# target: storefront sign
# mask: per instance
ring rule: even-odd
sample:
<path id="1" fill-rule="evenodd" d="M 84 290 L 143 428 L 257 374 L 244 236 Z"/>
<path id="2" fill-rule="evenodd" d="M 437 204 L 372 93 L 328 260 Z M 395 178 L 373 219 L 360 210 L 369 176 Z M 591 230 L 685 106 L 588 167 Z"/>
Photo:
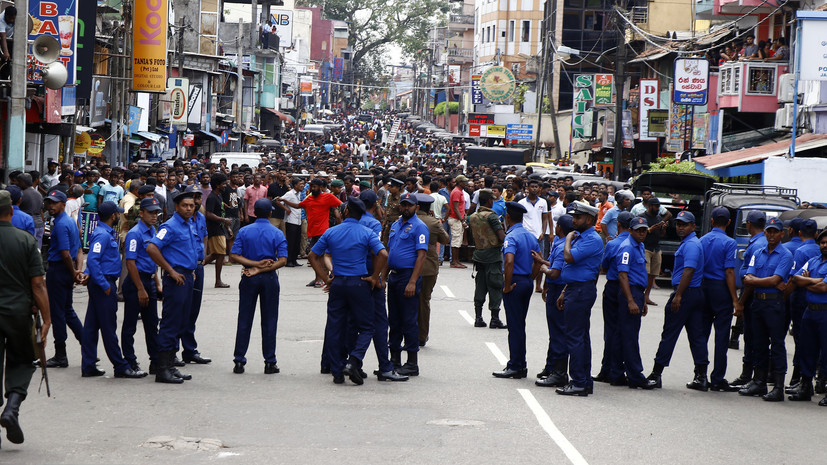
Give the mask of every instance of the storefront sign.
<path id="1" fill-rule="evenodd" d="M 592 130 L 593 112 L 592 108 L 594 101 L 593 89 L 594 75 L 587 74 L 575 75 L 574 84 L 572 126 L 572 137 L 577 138 L 588 138 L 592 137 Z"/>
<path id="2" fill-rule="evenodd" d="M 595 106 L 601 106 L 612 105 L 614 104 L 613 95 L 613 75 L 609 74 L 596 74 L 594 80 L 594 102 Z"/>
<path id="3" fill-rule="evenodd" d="M 669 120 L 669 110 L 661 109 L 650 109 L 648 112 L 648 124 L 647 131 L 650 137 L 667 137 L 667 124 Z"/>
<path id="4" fill-rule="evenodd" d="M 487 133 L 487 137 L 492 138 L 505 138 L 506 130 L 506 126 L 502 125 L 488 125 L 486 133 Z"/>
<path id="5" fill-rule="evenodd" d="M 110 97 L 110 77 L 94 76 L 92 80 L 92 89 L 90 105 L 90 127 L 98 127 L 105 124 L 105 119 L 109 117 L 108 113 Z"/>
<path id="6" fill-rule="evenodd" d="M 470 113 L 468 116 L 468 124 L 485 125 L 493 124 L 495 123 L 493 114 L 477 113 Z"/>
<path id="7" fill-rule="evenodd" d="M 703 105 L 707 104 L 709 80 L 709 62 L 704 58 L 680 58 L 675 60 L 674 69 L 674 79 L 673 102 L 682 105 Z"/>
<path id="8" fill-rule="evenodd" d="M 28 36 L 28 40 L 32 41 L 43 35 L 49 35 L 58 40 L 61 48 L 57 60 L 66 67 L 68 77 L 65 85 L 75 85 L 76 32 L 77 3 L 73 0 L 51 0 L 47 1 L 29 0 L 29 14 L 32 18 L 33 26 L 32 32 Z M 30 81 L 34 83 L 42 83 L 41 71 L 44 64 L 30 56 L 29 59 Z M 22 18 L 25 15 L 19 14 L 18 17 Z"/>
<path id="9" fill-rule="evenodd" d="M 167 0 L 136 0 L 134 5 L 132 89 L 136 91 L 155 92 L 163 93 L 166 89 L 166 68 L 167 46 L 168 13 Z"/>
<path id="10" fill-rule="evenodd" d="M 186 78 L 169 78 L 167 85 L 170 90 L 170 122 L 172 126 L 185 128 L 187 127 L 188 111 L 189 80 Z"/>
<path id="11" fill-rule="evenodd" d="M 652 141 L 656 141 L 657 137 L 648 133 L 648 120 L 649 110 L 659 108 L 659 81 L 656 79 L 641 79 L 639 87 L 640 89 L 639 122 L 639 141 L 643 142 Z"/>
<path id="12" fill-rule="evenodd" d="M 473 105 L 481 105 L 483 102 L 483 98 L 481 89 L 480 84 L 481 75 L 471 75 L 471 96 Z"/>

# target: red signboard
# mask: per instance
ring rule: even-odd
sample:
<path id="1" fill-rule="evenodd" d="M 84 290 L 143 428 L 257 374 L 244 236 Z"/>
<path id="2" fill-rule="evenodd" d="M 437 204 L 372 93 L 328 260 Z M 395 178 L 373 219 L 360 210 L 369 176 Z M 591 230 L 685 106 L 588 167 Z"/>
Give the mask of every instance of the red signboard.
<path id="1" fill-rule="evenodd" d="M 481 126 L 478 124 L 469 124 L 468 138 L 469 137 L 480 137 Z"/>
<path id="2" fill-rule="evenodd" d="M 472 113 L 468 114 L 468 124 L 485 125 L 491 125 L 495 124 L 494 119 L 494 114 Z"/>

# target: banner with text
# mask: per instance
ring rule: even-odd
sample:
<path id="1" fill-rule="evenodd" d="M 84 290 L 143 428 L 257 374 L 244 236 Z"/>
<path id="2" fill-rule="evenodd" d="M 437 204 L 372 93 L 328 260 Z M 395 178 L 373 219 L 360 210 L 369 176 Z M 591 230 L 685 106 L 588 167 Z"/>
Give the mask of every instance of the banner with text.
<path id="1" fill-rule="evenodd" d="M 656 79 L 641 79 L 639 87 L 640 91 L 639 122 L 639 141 L 644 142 L 656 141 L 657 137 L 649 134 L 648 129 L 648 120 L 649 110 L 655 109 L 659 108 L 659 81 Z"/>
<path id="2" fill-rule="evenodd" d="M 573 94 L 572 138 L 588 138 L 592 137 L 592 130 L 593 112 L 592 107 L 594 103 L 593 87 L 594 81 L 594 75 L 588 74 L 583 74 L 579 75 L 575 75 Z"/>
<path id="3" fill-rule="evenodd" d="M 133 48 L 132 89 L 136 91 L 165 93 L 166 89 L 166 69 L 167 47 L 168 12 L 167 0 L 136 0 L 134 5 L 133 22 Z"/>

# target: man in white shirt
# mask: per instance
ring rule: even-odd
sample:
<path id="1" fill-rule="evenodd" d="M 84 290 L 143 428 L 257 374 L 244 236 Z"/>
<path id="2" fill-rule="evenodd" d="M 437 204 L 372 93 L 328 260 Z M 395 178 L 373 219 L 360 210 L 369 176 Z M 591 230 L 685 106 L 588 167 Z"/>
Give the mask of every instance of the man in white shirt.
<path id="1" fill-rule="evenodd" d="M 430 183 L 429 187 L 432 193 L 430 194 L 434 201 L 431 205 L 431 210 L 435 218 L 442 220 L 443 218 L 443 210 L 447 205 L 447 201 L 444 196 L 438 193 L 439 189 L 439 183 L 435 181 Z"/>
<path id="2" fill-rule="evenodd" d="M 288 247 L 287 267 L 294 267 L 301 266 L 297 261 L 299 253 L 302 230 L 301 208 L 290 208 L 288 205 L 289 211 L 285 215 L 285 224 L 286 236 Z M 293 204 L 299 204 L 301 201 L 300 194 L 304 186 L 304 181 L 299 178 L 294 178 L 292 182 L 292 189 L 283 195 L 279 200 L 284 200 Z"/>
<path id="3" fill-rule="evenodd" d="M 641 194 L 642 202 L 634 205 L 630 211 L 635 217 L 643 215 L 647 210 L 648 200 L 653 197 L 653 193 L 650 187 L 645 187 L 641 189 Z M 669 213 L 667 209 L 661 204 L 658 214 L 665 217 Z"/>
<path id="4" fill-rule="evenodd" d="M 537 238 L 542 250 L 546 236 L 545 232 L 547 228 L 548 216 L 548 205 L 546 201 L 538 196 L 540 189 L 539 181 L 532 179 L 528 185 L 528 196 L 520 200 L 518 203 L 526 208 L 527 212 L 523 216 L 523 227 Z M 539 273 L 535 281 L 535 292 L 542 292 L 542 273 Z"/>

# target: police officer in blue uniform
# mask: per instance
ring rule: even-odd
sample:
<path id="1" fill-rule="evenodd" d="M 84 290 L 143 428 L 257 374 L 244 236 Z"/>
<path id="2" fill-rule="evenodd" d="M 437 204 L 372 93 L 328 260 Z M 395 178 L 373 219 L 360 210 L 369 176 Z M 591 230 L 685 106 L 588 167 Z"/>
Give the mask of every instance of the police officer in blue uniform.
<path id="1" fill-rule="evenodd" d="M 767 246 L 760 249 L 751 257 L 744 281 L 745 293 L 751 294 L 752 332 L 755 358 L 753 369 L 753 381 L 737 392 L 741 395 L 748 396 L 761 395 L 765 401 L 784 401 L 784 383 L 787 365 L 787 357 L 785 345 L 787 326 L 784 308 L 784 292 L 781 290 L 788 279 L 793 263 L 792 254 L 780 244 L 783 233 L 783 222 L 777 218 L 771 218 L 766 222 L 765 231 Z M 768 363 L 771 359 L 772 365 L 772 377 L 775 382 L 774 389 L 767 394 Z"/>
<path id="2" fill-rule="evenodd" d="M 396 370 L 402 376 L 419 376 L 418 362 L 419 336 L 418 320 L 419 294 L 421 286 L 421 272 L 425 261 L 430 239 L 429 228 L 415 215 L 419 205 L 415 194 L 405 192 L 400 198 L 401 217 L 391 225 L 388 242 L 388 260 L 386 274 L 388 289 L 389 345 L 392 362 L 396 365 L 401 362 L 401 350 L 407 351 L 407 362 Z"/>
<path id="3" fill-rule="evenodd" d="M 193 291 L 194 272 L 197 266 L 197 237 L 194 224 L 191 219 L 195 211 L 195 203 L 193 199 L 193 192 L 183 192 L 174 197 L 175 211 L 172 217 L 161 225 L 156 235 L 147 246 L 147 252 L 153 260 L 164 272 L 162 279 L 164 297 L 158 335 L 158 355 L 156 376 L 155 381 L 161 383 L 180 384 L 186 379 L 191 379 L 191 375 L 180 373 L 174 365 L 175 353 L 177 349 L 179 337 L 183 330 L 191 307 Z"/>
<path id="4" fill-rule="evenodd" d="M 735 240 L 726 234 L 726 229 L 730 223 L 730 212 L 726 207 L 720 206 L 711 211 L 712 229 L 700 239 L 704 254 L 703 278 L 704 296 L 705 300 L 703 318 L 704 341 L 708 342 L 713 326 L 715 330 L 714 349 L 714 367 L 711 373 L 709 389 L 715 391 L 732 392 L 738 389 L 731 387 L 725 378 L 727 363 L 727 354 L 733 313 L 734 309 L 740 313 L 742 309 L 737 294 L 735 275 L 735 266 L 737 245 Z"/>
<path id="5" fill-rule="evenodd" d="M 123 210 L 112 202 L 107 201 L 100 204 L 98 208 L 99 219 L 97 227 L 93 232 L 89 240 L 90 247 L 86 262 L 86 273 L 89 277 L 88 287 L 89 297 L 82 338 L 82 377 L 102 376 L 105 372 L 96 367 L 98 338 L 100 332 L 107 355 L 114 367 L 116 378 L 142 378 L 148 374 L 144 372 L 133 370 L 122 355 L 117 336 L 117 280 L 121 271 L 121 265 L 119 247 L 113 228 Z"/>
<path id="6" fill-rule="evenodd" d="M 738 319 L 732 329 L 733 333 L 730 343 L 730 348 L 737 348 L 738 333 L 744 335 L 743 361 L 742 372 L 730 385 L 741 388 L 751 381 L 753 377 L 753 371 L 754 353 L 752 343 L 751 324 L 752 320 L 751 309 L 751 303 L 747 298 L 747 293 L 742 290 L 739 300 L 742 310 L 739 314 L 736 308 L 735 315 Z M 766 216 L 764 212 L 754 210 L 747 213 L 746 224 L 747 230 L 750 235 L 748 245 L 744 252 L 743 259 L 739 274 L 742 283 L 752 256 L 759 249 L 766 246 L 767 242 L 764 233 L 764 228 L 766 220 Z"/>
<path id="7" fill-rule="evenodd" d="M 200 211 L 202 194 L 200 190 L 191 186 L 187 189 L 193 192 L 193 199 L 195 203 L 195 212 L 191 220 L 194 226 L 197 263 L 193 285 L 193 294 L 189 314 L 185 321 L 185 325 L 180 338 L 183 349 L 181 359 L 183 363 L 209 364 L 212 360 L 199 354 L 195 337 L 196 324 L 200 311 L 203 297 L 204 279 L 205 243 L 208 237 L 206 219 Z M 176 365 L 183 366 L 180 362 Z"/>
<path id="8" fill-rule="evenodd" d="M 621 372 L 619 376 L 614 377 L 610 376 L 610 370 L 615 364 L 613 359 L 621 356 L 620 352 L 613 352 L 613 348 L 618 345 L 614 339 L 618 336 L 617 325 L 620 290 L 618 278 L 618 272 L 615 259 L 622 243 L 629 237 L 629 227 L 634 216 L 629 211 L 622 211 L 617 216 L 616 234 L 613 240 L 606 243 L 600 268 L 606 272 L 606 282 L 602 298 L 602 306 L 604 326 L 604 348 L 600 371 L 597 376 L 592 377 L 594 381 L 611 383 L 613 385 L 626 385 L 626 376 Z"/>
<path id="9" fill-rule="evenodd" d="M 647 315 L 646 297 L 645 296 L 648 279 L 644 241 L 649 229 L 648 221 L 643 217 L 635 217 L 630 222 L 630 231 L 628 236 L 619 246 L 613 258 L 614 266 L 618 273 L 617 322 L 617 334 L 612 340 L 614 355 L 609 375 L 615 385 L 625 375 L 625 380 L 629 387 L 651 390 L 657 386 L 657 381 L 644 378 L 639 346 L 639 334 L 642 317 Z M 617 237 L 609 244 L 619 241 Z M 618 223 L 620 226 L 621 220 L 619 215 Z"/>
<path id="10" fill-rule="evenodd" d="M 323 282 L 329 291 L 325 337 L 326 358 L 336 384 L 343 384 L 345 373 L 353 383 L 359 385 L 365 383 L 360 372 L 363 359 L 374 333 L 374 309 L 372 305 L 365 306 L 365 302 L 371 302 L 371 289 L 382 285 L 379 272 L 385 267 L 388 255 L 386 250 L 373 231 L 358 223 L 365 210 L 364 202 L 355 197 L 349 197 L 344 214 L 346 219 L 340 224 L 327 230 L 314 245 L 308 257 L 319 281 Z M 371 251 L 373 255 L 373 275 L 368 275 L 364 259 Z M 328 275 L 323 260 L 325 253 L 330 253 L 332 266 L 332 277 Z M 349 339 L 354 341 L 352 349 L 347 347 Z M 348 336 L 349 326 L 356 335 Z"/>
<path id="11" fill-rule="evenodd" d="M 19 206 L 22 200 L 22 191 L 17 185 L 10 185 L 5 188 L 10 194 L 12 204 L 13 214 L 11 222 L 13 226 L 24 231 L 29 232 L 33 237 L 35 234 L 35 228 L 34 221 L 31 215 L 20 210 Z"/>
<path id="12" fill-rule="evenodd" d="M 45 207 L 53 219 L 48 257 L 49 266 L 46 272 L 46 283 L 50 304 L 55 350 L 55 356 L 46 361 L 46 366 L 50 368 L 59 367 L 63 368 L 68 367 L 68 359 L 66 353 L 67 325 L 79 343 L 82 339 L 83 326 L 73 307 L 73 288 L 75 284 L 83 284 L 84 276 L 80 268 L 80 237 L 77 224 L 65 212 L 66 195 L 54 189 L 44 200 Z"/>
<path id="13" fill-rule="evenodd" d="M 373 343 L 378 362 L 378 369 L 375 373 L 379 381 L 406 381 L 410 378 L 397 373 L 396 368 L 389 358 L 388 337 L 389 324 L 386 303 L 385 290 L 383 286 L 375 286 L 371 291 L 374 313 L 374 328 Z M 359 198 L 364 203 L 366 210 L 358 222 L 372 231 L 376 237 L 381 239 L 382 229 L 382 223 L 376 218 L 378 197 L 373 190 L 368 189 L 361 191 Z M 365 263 L 368 274 L 373 274 L 373 261 L 374 255 L 372 251 L 366 256 Z M 356 335 L 354 330 L 349 331 L 351 336 Z M 350 341 L 351 347 L 356 341 Z"/>
<path id="14" fill-rule="evenodd" d="M 823 230 L 818 236 L 819 255 L 812 258 L 797 270 L 796 275 L 791 278 L 793 284 L 806 292 L 806 308 L 802 316 L 796 347 L 801 374 L 801 381 L 788 398 L 792 401 L 810 401 L 814 394 L 813 381 L 817 367 L 820 362 L 822 373 L 827 372 L 827 308 L 827 244 L 827 230 Z M 827 395 L 817 405 L 827 407 Z M 808 244 L 805 240 L 799 251 Z"/>
<path id="15" fill-rule="evenodd" d="M 269 219 L 274 209 L 272 201 L 266 198 L 256 200 L 254 207 L 256 221 L 240 230 L 231 250 L 231 259 L 244 266 L 239 291 L 239 310 L 235 343 L 233 373 L 244 373 L 247 353 L 257 300 L 260 302 L 261 314 L 262 348 L 265 363 L 264 368 L 265 375 L 279 373 L 276 356 L 276 339 L 278 316 L 280 287 L 276 270 L 287 264 L 287 241 L 282 231 L 270 223 Z"/>
<path id="16" fill-rule="evenodd" d="M 593 392 L 593 381 L 590 376 L 591 364 L 590 315 L 597 296 L 596 282 L 604 248 L 602 240 L 594 228 L 598 209 L 580 201 L 570 203 L 575 230 L 566 236 L 564 247 L 564 256 L 565 264 L 562 273 L 568 282 L 557 301 L 557 305 L 564 313 L 567 347 L 569 354 L 569 375 L 571 380 L 569 384 L 556 390 L 557 395 L 580 396 L 584 397 Z"/>
<path id="17" fill-rule="evenodd" d="M 695 366 L 695 375 L 692 382 L 687 383 L 687 388 L 703 391 L 708 391 L 707 369 L 708 365 L 708 351 L 703 329 L 704 296 L 702 287 L 704 260 L 704 251 L 695 232 L 695 217 L 691 212 L 683 210 L 676 217 L 676 231 L 682 242 L 675 254 L 672 282 L 673 292 L 670 296 L 666 306 L 662 336 L 656 355 L 653 369 L 648 378 L 656 381 L 658 389 L 662 387 L 661 377 L 664 367 L 668 366 L 681 331 L 685 328 Z"/>
<path id="18" fill-rule="evenodd" d="M 555 235 L 550 250 L 548 261 L 542 261 L 540 255 L 536 253 L 532 254 L 536 261 L 543 263 L 539 271 L 545 274 L 546 278 L 543 291 L 543 297 L 546 307 L 546 317 L 549 334 L 549 340 L 545 367 L 537 376 L 536 385 L 547 387 L 562 387 L 568 384 L 568 355 L 565 337 L 565 326 L 564 313 L 557 306 L 556 302 L 566 283 L 566 279 L 562 274 L 562 270 L 565 264 L 564 255 L 565 236 L 574 231 L 573 216 L 565 214 L 559 217 L 555 226 Z"/>
<path id="19" fill-rule="evenodd" d="M 794 367 L 790 382 L 790 389 L 794 391 L 801 378 L 800 353 L 799 349 L 802 317 L 807 308 L 806 289 L 802 287 L 795 287 L 790 296 L 790 302 L 792 329 L 795 345 L 795 350 L 793 360 Z M 817 223 L 813 218 L 800 221 L 799 234 L 802 244 L 793 251 L 793 268 L 790 275 L 796 275 L 801 268 L 812 259 L 820 255 L 819 247 L 815 241 L 815 235 L 817 231 Z"/>
<path id="20" fill-rule="evenodd" d="M 511 201 L 506 203 L 506 235 L 503 243 L 504 271 L 503 302 L 508 323 L 509 361 L 503 370 L 491 373 L 496 378 L 525 378 L 527 374 L 526 351 L 526 335 L 525 331 L 526 319 L 532 294 L 532 288 L 535 277 L 539 274 L 540 264 L 534 260 L 533 255 L 541 253 L 537 238 L 523 227 L 522 220 L 528 209 L 519 203 Z"/>
<path id="21" fill-rule="evenodd" d="M 140 369 L 134 349 L 134 337 L 139 316 L 143 326 L 147 351 L 150 361 L 149 372 L 154 375 L 157 370 L 157 358 L 158 354 L 157 339 L 158 326 L 157 303 L 158 298 L 155 277 L 157 266 L 146 251 L 149 242 L 156 234 L 156 224 L 162 208 L 156 198 L 142 199 L 139 208 L 139 222 L 127 232 L 124 243 L 126 266 L 128 277 L 123 283 L 124 306 L 124 316 L 121 332 L 121 342 L 124 356 L 134 371 Z"/>
<path id="22" fill-rule="evenodd" d="M 797 249 L 803 245 L 803 240 L 800 235 L 800 233 L 804 220 L 805 219 L 798 217 L 792 219 L 786 224 L 789 240 L 781 244 L 793 255 L 794 255 Z"/>

